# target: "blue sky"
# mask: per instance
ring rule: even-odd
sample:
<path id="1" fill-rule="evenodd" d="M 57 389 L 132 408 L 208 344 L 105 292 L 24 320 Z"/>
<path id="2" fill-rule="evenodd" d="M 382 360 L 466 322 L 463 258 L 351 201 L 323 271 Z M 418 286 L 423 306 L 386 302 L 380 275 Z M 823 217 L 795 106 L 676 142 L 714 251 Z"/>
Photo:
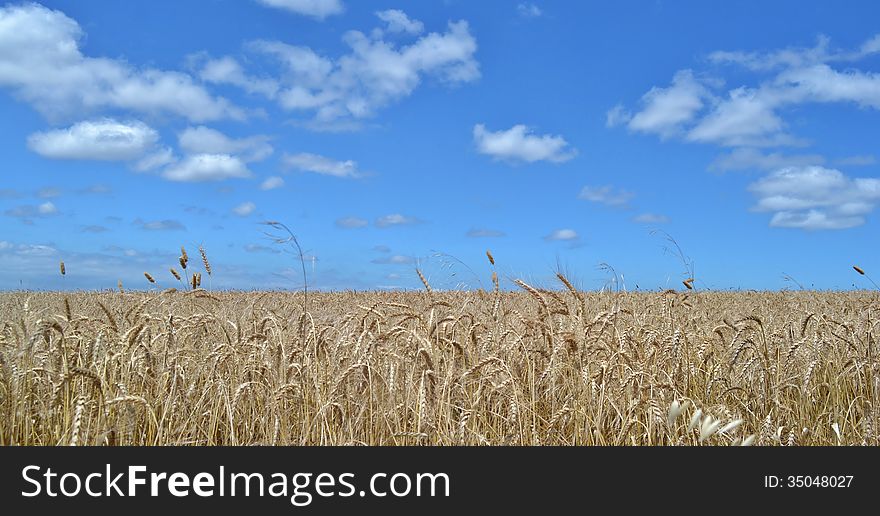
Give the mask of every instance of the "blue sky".
<path id="1" fill-rule="evenodd" d="M 601 288 L 610 278 L 598 265 L 609 263 L 630 290 L 680 286 L 684 270 L 658 229 L 674 237 L 695 265 L 698 288 L 793 288 L 784 274 L 815 288 L 869 288 L 850 266 L 880 271 L 876 244 L 880 103 L 880 10 L 874 2 L 664 2 L 460 1 L 395 3 L 335 0 L 260 0 L 185 2 L 65 1 L 4 4 L 0 8 L 0 146 L 3 158 L 0 189 L 0 288 L 114 288 L 119 278 L 129 288 L 147 288 L 145 270 L 169 288 L 181 244 L 194 256 L 202 244 L 214 264 L 213 288 L 297 288 L 302 282 L 295 256 L 266 237 L 260 221 L 280 220 L 292 229 L 305 249 L 310 286 L 325 289 L 417 288 L 419 265 L 437 288 L 488 286 L 490 271 L 484 252 L 491 248 L 502 276 L 549 286 L 558 267 L 584 288 Z M 67 277 L 58 275 L 58 260 L 66 262 Z"/>

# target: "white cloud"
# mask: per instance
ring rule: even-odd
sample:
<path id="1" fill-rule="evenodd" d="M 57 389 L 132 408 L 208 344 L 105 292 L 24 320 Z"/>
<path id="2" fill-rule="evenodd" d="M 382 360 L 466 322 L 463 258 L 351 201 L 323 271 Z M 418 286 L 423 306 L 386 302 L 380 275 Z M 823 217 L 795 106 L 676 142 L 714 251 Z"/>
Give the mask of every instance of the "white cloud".
<path id="1" fill-rule="evenodd" d="M 344 11 L 344 4 L 339 0 L 257 0 L 257 2 L 266 6 L 280 9 L 297 14 L 308 16 L 321 20 L 328 16 L 340 14 Z"/>
<path id="2" fill-rule="evenodd" d="M 616 207 L 626 206 L 631 199 L 636 195 L 626 190 L 619 189 L 615 190 L 614 187 L 606 185 L 607 186 L 598 187 L 584 186 L 578 196 L 579 200 L 580 199 Z"/>
<path id="3" fill-rule="evenodd" d="M 543 238 L 549 241 L 570 241 L 578 239 L 578 235 L 576 231 L 571 229 L 559 229 L 552 232 L 548 235 Z"/>
<path id="4" fill-rule="evenodd" d="M 865 216 L 873 211 L 880 200 L 880 178 L 851 178 L 839 171 L 818 166 L 783 168 L 750 185 L 749 190 L 758 198 L 753 210 L 761 212 L 774 212 L 770 226 L 808 229 L 843 229 L 864 224 Z"/>
<path id="5" fill-rule="evenodd" d="M 770 153 L 765 153 L 757 149 L 745 147 L 735 149 L 728 153 L 717 156 L 709 166 L 710 170 L 722 172 L 733 170 L 748 170 L 752 169 L 763 170 L 772 170 L 794 166 L 799 167 L 824 164 L 825 158 L 819 154 L 789 155 L 776 152 Z"/>
<path id="6" fill-rule="evenodd" d="M 783 134 L 784 123 L 774 111 L 777 100 L 766 94 L 764 90 L 757 90 L 743 87 L 729 91 L 729 97 L 721 102 L 686 135 L 688 140 L 699 142 L 710 142 L 728 146 L 780 144 L 787 143 L 788 138 Z M 767 138 L 775 134 L 776 138 Z"/>
<path id="7" fill-rule="evenodd" d="M 136 171 L 143 172 L 159 168 L 168 165 L 177 161 L 177 159 L 174 155 L 173 151 L 169 148 L 165 147 L 145 156 L 134 164 L 134 168 Z"/>
<path id="8" fill-rule="evenodd" d="M 245 217 L 252 214 L 256 209 L 256 205 L 252 202 L 247 201 L 241 204 L 232 209 L 233 213 L 241 217 Z"/>
<path id="9" fill-rule="evenodd" d="M 37 209 L 40 215 L 52 215 L 57 213 L 58 211 L 55 205 L 51 202 L 46 202 L 39 205 Z"/>
<path id="10" fill-rule="evenodd" d="M 284 186 L 285 182 L 281 177 L 276 176 L 272 176 L 265 179 L 260 185 L 260 189 L 266 191 L 276 189 Z"/>
<path id="11" fill-rule="evenodd" d="M 292 155 L 286 155 L 282 158 L 282 162 L 287 166 L 302 171 L 310 172 L 344 178 L 354 178 L 359 177 L 359 173 L 357 163 L 351 160 L 339 161 L 319 155 L 310 153 L 301 153 Z"/>
<path id="12" fill-rule="evenodd" d="M 396 9 L 388 9 L 390 10 L 379 11 L 375 13 L 378 18 L 386 23 L 386 30 L 393 33 L 401 33 L 418 34 L 424 31 L 424 25 L 421 21 L 410 19 L 403 11 Z"/>
<path id="13" fill-rule="evenodd" d="M 159 137 L 156 131 L 141 122 L 133 122 L 123 123 L 109 118 L 100 120 L 80 122 L 65 129 L 58 129 L 34 133 L 28 137 L 28 145 L 31 150 L 45 157 L 55 159 L 85 160 L 126 161 L 140 158 L 155 145 Z"/>
<path id="14" fill-rule="evenodd" d="M 419 219 L 413 217 L 405 216 L 401 214 L 391 214 L 384 216 L 377 219 L 375 225 L 380 228 L 403 225 L 411 225 L 419 223 Z"/>
<path id="15" fill-rule="evenodd" d="M 198 182 L 223 180 L 233 178 L 245 178 L 250 177 L 251 173 L 243 161 L 238 157 L 222 154 L 199 154 L 186 157 L 181 161 L 170 166 L 163 171 L 162 176 L 169 180 L 183 182 Z"/>
<path id="16" fill-rule="evenodd" d="M 251 94 L 259 94 L 271 98 L 275 97 L 279 88 L 279 82 L 273 79 L 252 77 L 246 74 L 238 61 L 231 57 L 227 56 L 215 59 L 209 59 L 204 62 L 199 72 L 200 78 L 207 82 L 217 84 L 229 84 L 240 88 Z"/>
<path id="17" fill-rule="evenodd" d="M 632 119 L 632 115 L 622 104 L 618 104 L 606 112 L 606 127 L 616 127 L 627 123 Z"/>
<path id="18" fill-rule="evenodd" d="M 664 138 L 669 137 L 679 132 L 682 125 L 692 121 L 699 111 L 703 108 L 705 99 L 709 96 L 709 92 L 704 85 L 697 80 L 691 70 L 681 70 L 675 74 L 671 86 L 664 88 L 654 87 L 642 96 L 643 109 L 632 116 L 627 125 L 630 130 L 657 134 Z"/>
<path id="19" fill-rule="evenodd" d="M 368 225 L 368 221 L 364 219 L 356 217 L 350 216 L 351 217 L 346 217 L 336 220 L 336 225 L 341 228 L 352 229 L 365 227 Z"/>
<path id="20" fill-rule="evenodd" d="M 84 34 L 78 23 L 61 12 L 34 3 L 0 7 L 0 86 L 9 88 L 18 99 L 26 101 L 47 117 L 68 117 L 99 109 L 121 109 L 149 113 L 166 113 L 181 116 L 193 121 L 202 121 L 229 118 L 243 119 L 246 113 L 225 99 L 213 96 L 184 73 L 149 68 L 136 69 L 123 60 L 87 57 L 80 52 L 79 44 Z"/>
<path id="21" fill-rule="evenodd" d="M 527 18 L 536 18 L 542 16 L 543 12 L 539 7 L 532 3 L 526 2 L 522 2 L 517 5 L 517 13 L 521 16 Z"/>
<path id="22" fill-rule="evenodd" d="M 665 224 L 669 222 L 669 218 L 665 215 L 650 213 L 643 213 L 633 218 L 633 222 L 644 224 Z"/>
<path id="23" fill-rule="evenodd" d="M 246 162 L 259 161 L 268 157 L 275 149 L 267 142 L 268 137 L 260 135 L 239 139 L 233 139 L 214 129 L 203 126 L 189 127 L 178 135 L 179 147 L 185 152 L 191 154 L 223 154 L 236 155 Z"/>
<path id="24" fill-rule="evenodd" d="M 282 65 L 281 86 L 276 98 L 283 108 L 313 114 L 313 120 L 308 125 L 314 128 L 358 125 L 357 121 L 373 116 L 378 110 L 412 94 L 426 77 L 451 85 L 474 81 L 480 77 L 479 66 L 474 57 L 477 46 L 466 21 L 449 22 L 446 32 L 425 34 L 409 45 L 401 46 L 380 37 L 371 37 L 359 31 L 347 31 L 343 39 L 351 51 L 335 59 L 322 56 L 310 48 L 291 45 L 277 41 L 256 41 L 248 45 L 248 49 L 273 56 Z M 407 18 L 411 24 L 417 23 Z"/>
<path id="25" fill-rule="evenodd" d="M 491 156 L 496 159 L 531 163 L 539 161 L 548 161 L 557 163 L 567 161 L 576 156 L 577 151 L 569 146 L 568 142 L 561 136 L 555 135 L 535 135 L 526 126 L 521 124 L 515 125 L 507 130 L 500 130 L 495 132 L 487 130 L 483 124 L 476 124 L 473 129 L 473 136 L 478 152 Z"/>

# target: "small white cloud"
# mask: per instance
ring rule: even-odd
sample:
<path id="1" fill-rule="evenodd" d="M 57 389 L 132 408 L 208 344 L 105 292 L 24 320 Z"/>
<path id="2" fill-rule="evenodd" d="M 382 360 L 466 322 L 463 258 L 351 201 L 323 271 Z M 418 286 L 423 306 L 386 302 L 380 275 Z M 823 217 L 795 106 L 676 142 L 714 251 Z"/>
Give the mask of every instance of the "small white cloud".
<path id="1" fill-rule="evenodd" d="M 250 177 L 251 173 L 240 158 L 222 154 L 200 154 L 186 157 L 183 161 L 166 168 L 161 175 L 168 180 L 182 182 L 193 182 L 216 181 L 234 178 L 245 178 Z"/>
<path id="2" fill-rule="evenodd" d="M 388 9 L 390 10 L 379 11 L 375 13 L 378 18 L 386 23 L 386 30 L 393 33 L 399 33 L 420 34 L 424 29 L 424 25 L 421 21 L 410 19 L 403 11 L 396 9 Z"/>
<path id="3" fill-rule="evenodd" d="M 359 177 L 358 167 L 356 162 L 351 160 L 339 161 L 319 155 L 310 153 L 301 153 L 293 155 L 286 155 L 282 158 L 282 162 L 287 166 L 302 171 L 310 172 L 344 178 L 352 178 Z"/>
<path id="4" fill-rule="evenodd" d="M 578 239 L 578 235 L 576 231 L 571 229 L 559 229 L 554 231 L 548 235 L 543 238 L 548 241 L 570 241 Z"/>
<path id="5" fill-rule="evenodd" d="M 749 190 L 758 198 L 753 210 L 761 212 L 774 212 L 769 225 L 777 227 L 786 227 L 812 230 L 823 229 L 844 229 L 864 224 L 866 215 L 872 212 L 880 201 L 880 178 L 851 178 L 839 171 L 818 166 L 790 167 L 779 170 L 750 185 Z"/>
<path id="6" fill-rule="evenodd" d="M 338 227 L 343 228 L 350 229 L 366 227 L 368 225 L 368 221 L 364 219 L 356 217 L 345 217 L 343 218 L 337 219 L 335 223 Z"/>
<path id="7" fill-rule="evenodd" d="M 203 126 L 189 127 L 178 135 L 179 145 L 182 150 L 189 154 L 225 154 L 239 156 L 244 162 L 259 161 L 271 155 L 274 149 L 267 141 L 268 137 L 260 135 L 239 139 L 233 139 L 214 129 Z"/>
<path id="8" fill-rule="evenodd" d="M 233 213 L 241 217 L 245 217 L 252 214 L 256 209 L 256 205 L 252 202 L 247 201 L 241 204 L 232 209 Z"/>
<path id="9" fill-rule="evenodd" d="M 517 13 L 521 16 L 525 18 L 536 18 L 542 16 L 543 12 L 539 7 L 532 3 L 526 2 L 522 2 L 517 5 Z"/>
<path id="10" fill-rule="evenodd" d="M 272 176 L 265 179 L 260 185 L 260 189 L 266 191 L 276 189 L 284 186 L 285 182 L 283 178 L 276 176 Z"/>
<path id="11" fill-rule="evenodd" d="M 58 211 L 55 205 L 51 202 L 46 202 L 38 205 L 38 213 L 41 215 L 52 215 L 57 213 Z"/>
<path id="12" fill-rule="evenodd" d="M 344 10 L 344 4 L 339 0 L 257 0 L 257 2 L 266 6 L 281 9 L 290 12 L 315 18 L 321 20 L 332 15 L 341 14 Z"/>
<path id="13" fill-rule="evenodd" d="M 626 206 L 631 199 L 636 195 L 626 190 L 618 189 L 616 191 L 614 187 L 606 185 L 606 186 L 597 187 L 585 186 L 578 195 L 579 200 L 580 199 L 615 207 Z"/>
<path id="14" fill-rule="evenodd" d="M 100 120 L 80 122 L 68 128 L 35 133 L 28 137 L 28 148 L 43 156 L 54 159 L 83 160 L 125 161 L 139 158 L 152 148 L 158 140 L 158 132 L 139 121 L 124 123 L 108 118 Z"/>
<path id="15" fill-rule="evenodd" d="M 564 162 L 574 158 L 577 153 L 562 136 L 554 135 L 534 135 L 525 125 L 519 124 L 507 129 L 494 132 L 487 130 L 483 124 L 476 124 L 473 130 L 473 135 L 478 152 L 491 156 L 495 159 L 510 161 L 520 161 L 530 163 L 539 161 Z"/>
<path id="16" fill-rule="evenodd" d="M 420 222 L 417 218 L 406 216 L 399 214 L 390 214 L 377 219 L 375 225 L 380 228 L 403 225 L 412 225 Z"/>
<path id="17" fill-rule="evenodd" d="M 650 213 L 645 213 L 637 216 L 633 218 L 634 222 L 642 224 L 665 224 L 669 222 L 669 218 L 665 215 Z"/>

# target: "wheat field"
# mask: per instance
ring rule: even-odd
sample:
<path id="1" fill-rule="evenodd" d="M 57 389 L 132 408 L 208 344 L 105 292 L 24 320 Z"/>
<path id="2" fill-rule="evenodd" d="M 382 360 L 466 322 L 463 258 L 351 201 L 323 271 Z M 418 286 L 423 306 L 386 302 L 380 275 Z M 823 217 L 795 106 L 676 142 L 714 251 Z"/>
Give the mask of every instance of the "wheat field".
<path id="1" fill-rule="evenodd" d="M 214 292 L 200 288 L 114 292 L 9 292 L 0 294 L 0 445 L 804 445 L 875 445 L 880 374 L 876 355 L 880 301 L 878 292 L 718 292 L 672 291 L 644 293 L 581 292 L 560 275 L 560 290 L 537 289 L 518 281 L 519 291 L 493 290 L 436 291 L 408 292 Z"/>

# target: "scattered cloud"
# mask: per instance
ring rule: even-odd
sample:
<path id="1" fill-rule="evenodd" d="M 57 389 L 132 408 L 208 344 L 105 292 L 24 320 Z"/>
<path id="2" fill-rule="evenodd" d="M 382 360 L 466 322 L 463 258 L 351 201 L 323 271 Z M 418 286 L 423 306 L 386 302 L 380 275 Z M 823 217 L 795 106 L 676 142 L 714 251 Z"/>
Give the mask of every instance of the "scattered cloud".
<path id="1" fill-rule="evenodd" d="M 258 40 L 248 43 L 247 50 L 272 57 L 280 65 L 279 88 L 273 97 L 285 110 L 304 113 L 313 117 L 306 127 L 331 130 L 358 128 L 360 121 L 372 116 L 379 110 L 411 95 L 425 79 L 433 79 L 444 85 L 455 85 L 476 81 L 480 76 L 479 65 L 474 56 L 477 45 L 466 20 L 448 23 L 446 32 L 433 32 L 422 35 L 412 43 L 399 46 L 396 42 L 385 40 L 381 29 L 368 35 L 356 30 L 347 31 L 343 39 L 350 52 L 335 58 L 324 56 L 309 47 L 292 45 L 277 41 Z M 384 17 L 396 20 L 385 24 L 390 28 L 416 30 L 421 22 L 409 18 L 400 10 L 394 15 Z M 253 90 L 253 81 L 236 80 Z"/>
<path id="2" fill-rule="evenodd" d="M 111 193 L 112 191 L 111 187 L 103 184 L 94 184 L 89 186 L 78 191 L 78 193 L 90 195 L 105 195 Z"/>
<path id="3" fill-rule="evenodd" d="M 145 172 L 163 167 L 176 162 L 177 160 L 173 152 L 170 148 L 165 147 L 145 156 L 134 164 L 133 168 L 139 172 Z"/>
<path id="4" fill-rule="evenodd" d="M 351 160 L 339 161 L 319 155 L 310 153 L 300 153 L 291 155 L 285 155 L 282 159 L 283 164 L 288 167 L 298 170 L 343 178 L 355 178 L 360 176 L 356 162 Z"/>
<path id="5" fill-rule="evenodd" d="M 575 157 L 577 153 L 562 136 L 555 135 L 534 135 L 527 126 L 521 124 L 515 125 L 507 130 L 500 130 L 495 132 L 487 130 L 483 124 L 476 124 L 473 129 L 473 136 L 478 152 L 491 156 L 495 159 L 504 161 L 533 163 L 539 161 L 547 161 L 558 163 L 567 161 Z"/>
<path id="6" fill-rule="evenodd" d="M 713 171 L 724 172 L 734 170 L 773 170 L 792 166 L 799 167 L 814 165 L 821 165 L 825 163 L 825 158 L 817 154 L 788 155 L 777 152 L 766 153 L 754 148 L 745 147 L 735 149 L 728 153 L 722 154 L 715 158 L 708 168 Z"/>
<path id="7" fill-rule="evenodd" d="M 253 214 L 256 209 L 256 205 L 252 202 L 248 201 L 240 204 L 233 208 L 232 212 L 236 215 L 241 217 L 245 217 Z"/>
<path id="8" fill-rule="evenodd" d="M 240 158 L 225 154 L 196 154 L 185 158 L 181 161 L 170 166 L 162 172 L 162 176 L 168 180 L 182 182 L 194 182 L 217 181 L 235 178 L 249 178 L 251 174 L 246 165 Z"/>
<path id="9" fill-rule="evenodd" d="M 205 82 L 216 84 L 226 84 L 238 87 L 250 94 L 262 95 L 270 99 L 274 99 L 280 87 L 280 83 L 276 79 L 249 76 L 238 61 L 229 56 L 213 59 L 202 56 L 193 56 L 194 65 L 200 65 L 199 76 Z M 196 62 L 202 60 L 201 64 Z"/>
<path id="10" fill-rule="evenodd" d="M 78 23 L 60 11 L 52 10 L 35 3 L 0 6 L 0 87 L 8 88 L 16 98 L 27 102 L 44 115 L 52 118 L 78 116 L 100 109 L 127 110 L 151 114 L 171 114 L 197 122 L 230 118 L 245 119 L 245 112 L 221 97 L 215 97 L 185 73 L 149 68 L 137 69 L 121 59 L 85 56 L 79 47 L 85 33 Z"/>
<path id="11" fill-rule="evenodd" d="M 374 259 L 370 262 L 375 264 L 392 265 L 408 265 L 415 264 L 416 262 L 415 258 L 410 256 L 398 255 L 392 255 Z"/>
<path id="12" fill-rule="evenodd" d="M 528 18 L 535 18 L 539 17 L 543 15 L 543 11 L 536 5 L 532 3 L 528 2 L 522 2 L 517 5 L 517 12 L 521 17 Z"/>
<path id="13" fill-rule="evenodd" d="M 337 227 L 348 229 L 352 229 L 365 227 L 368 225 L 368 221 L 364 219 L 356 217 L 351 216 L 342 218 L 336 220 L 335 223 Z"/>
<path id="14" fill-rule="evenodd" d="M 374 251 L 382 253 L 387 253 L 391 252 L 391 248 L 389 246 L 385 245 L 377 245 L 373 247 Z"/>
<path id="15" fill-rule="evenodd" d="M 217 154 L 235 155 L 245 162 L 260 161 L 271 155 L 275 149 L 268 143 L 268 137 L 261 135 L 238 139 L 233 139 L 214 129 L 203 126 L 187 128 L 178 135 L 179 148 L 189 154 Z"/>
<path id="16" fill-rule="evenodd" d="M 145 221 L 141 219 L 135 219 L 133 223 L 134 225 L 139 227 L 143 230 L 152 231 L 169 231 L 186 230 L 186 228 L 180 221 L 169 219 L 149 221 Z"/>
<path id="17" fill-rule="evenodd" d="M 485 228 L 471 228 L 466 234 L 467 237 L 472 238 L 482 238 L 503 237 L 507 235 L 502 231 Z"/>
<path id="18" fill-rule="evenodd" d="M 633 218 L 634 222 L 642 224 L 665 224 L 669 222 L 669 218 L 665 215 L 650 213 L 643 213 Z"/>
<path id="19" fill-rule="evenodd" d="M 419 224 L 421 221 L 414 217 L 405 216 L 400 214 L 391 214 L 378 218 L 375 223 L 376 227 L 381 228 L 385 228 L 394 226 L 409 225 Z"/>
<path id="20" fill-rule="evenodd" d="M 423 32 L 424 28 L 424 24 L 420 21 L 410 19 L 403 11 L 396 9 L 388 9 L 390 10 L 379 11 L 375 13 L 378 18 L 386 23 L 386 31 L 393 33 L 398 33 L 419 34 Z"/>
<path id="21" fill-rule="evenodd" d="M 10 217 L 17 218 L 21 222 L 28 225 L 33 224 L 34 219 L 52 216 L 58 214 L 58 210 L 54 203 L 49 201 L 36 205 L 23 205 L 5 210 L 4 214 Z"/>
<path id="22" fill-rule="evenodd" d="M 284 179 L 280 177 L 276 176 L 272 176 L 265 179 L 260 185 L 260 189 L 266 191 L 275 189 L 283 187 L 285 183 Z"/>
<path id="23" fill-rule="evenodd" d="M 321 21 L 328 16 L 340 14 L 344 11 L 344 4 L 339 0 L 255 0 L 259 3 L 265 6 L 285 10 L 292 13 L 312 17 Z"/>
<path id="24" fill-rule="evenodd" d="M 838 170 L 815 166 L 784 168 L 774 172 L 749 186 L 749 190 L 756 196 L 757 201 L 753 208 L 756 212 L 773 212 L 770 225 L 776 227 L 798 228 L 809 230 L 850 228 L 864 224 L 866 215 L 872 212 L 880 201 L 880 178 L 850 178 Z"/>
<path id="25" fill-rule="evenodd" d="M 623 207 L 627 206 L 630 200 L 636 195 L 628 190 L 616 189 L 611 186 L 608 185 L 599 187 L 584 186 L 578 196 L 579 199 L 615 207 Z"/>
<path id="26" fill-rule="evenodd" d="M 141 157 L 155 145 L 158 140 L 158 132 L 139 121 L 127 122 L 119 122 L 113 119 L 106 118 L 99 120 L 80 122 L 64 129 L 58 129 L 35 133 L 29 136 L 27 142 L 31 150 L 45 157 L 53 159 L 77 160 L 129 161 Z"/>
<path id="27" fill-rule="evenodd" d="M 548 241 L 571 241 L 576 240 L 580 237 L 575 230 L 569 229 L 557 229 L 543 238 Z"/>

